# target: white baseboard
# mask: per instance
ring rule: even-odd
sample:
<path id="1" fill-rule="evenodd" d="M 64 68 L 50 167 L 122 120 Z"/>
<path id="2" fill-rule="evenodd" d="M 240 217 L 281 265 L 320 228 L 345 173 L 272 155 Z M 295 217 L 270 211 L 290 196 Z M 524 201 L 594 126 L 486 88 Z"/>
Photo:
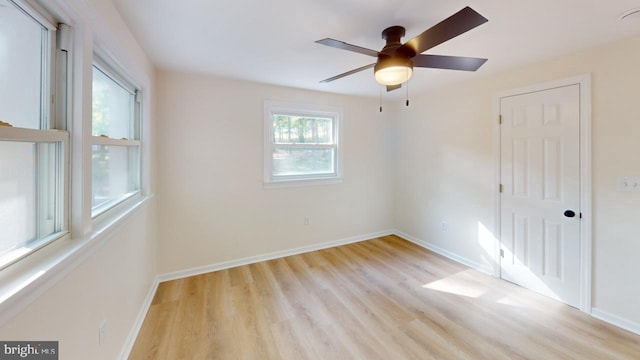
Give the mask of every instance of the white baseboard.
<path id="1" fill-rule="evenodd" d="M 459 263 L 484 273 L 489 275 L 494 276 L 494 270 L 491 266 L 484 264 L 478 263 L 458 255 L 435 245 L 410 235 L 394 229 L 394 234 L 413 243 Z"/>
<path id="2" fill-rule="evenodd" d="M 383 236 L 394 234 L 394 230 L 387 230 L 379 232 L 356 236 L 328 242 L 302 247 L 274 252 L 222 262 L 164 274 L 158 275 L 158 281 L 161 282 L 169 281 L 202 274 L 254 263 L 310 252 L 363 241 Z"/>
<path id="3" fill-rule="evenodd" d="M 159 283 L 157 276 L 153 283 L 148 292 L 144 302 L 137 316 L 133 326 L 126 340 L 124 345 L 118 358 L 124 360 L 128 359 L 139 333 L 150 307 L 158 287 Z"/>
<path id="4" fill-rule="evenodd" d="M 634 333 L 640 335 L 640 324 L 610 313 L 603 310 L 596 308 L 592 308 L 591 315 L 596 318 L 604 321 L 616 326 Z"/>

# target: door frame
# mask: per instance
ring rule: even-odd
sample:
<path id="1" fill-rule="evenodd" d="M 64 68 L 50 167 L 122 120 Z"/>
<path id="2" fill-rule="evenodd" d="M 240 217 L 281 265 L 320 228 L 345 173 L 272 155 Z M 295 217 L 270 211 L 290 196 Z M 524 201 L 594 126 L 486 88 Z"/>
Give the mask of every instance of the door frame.
<path id="1" fill-rule="evenodd" d="M 580 113 L 579 118 L 580 133 L 579 137 L 580 145 L 580 210 L 582 218 L 580 224 L 580 310 L 590 314 L 592 309 L 592 124 L 591 73 L 576 76 L 522 87 L 498 92 L 493 94 L 493 110 L 494 120 L 493 145 L 495 176 L 494 199 L 494 230 L 495 246 L 494 276 L 501 279 L 500 248 L 501 240 L 500 233 L 501 225 L 500 221 L 501 209 L 500 193 L 499 189 L 501 176 L 501 127 L 499 123 L 501 98 L 541 91 L 565 86 L 578 85 L 579 89 Z"/>

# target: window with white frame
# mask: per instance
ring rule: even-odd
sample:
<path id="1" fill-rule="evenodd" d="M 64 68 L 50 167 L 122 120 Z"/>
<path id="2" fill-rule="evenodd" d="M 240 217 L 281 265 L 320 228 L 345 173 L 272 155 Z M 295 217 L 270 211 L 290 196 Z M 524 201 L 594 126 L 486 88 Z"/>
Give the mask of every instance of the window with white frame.
<path id="1" fill-rule="evenodd" d="M 45 245 L 63 236 L 67 230 L 67 203 L 69 163 L 69 134 L 66 130 L 67 118 L 55 114 L 66 114 L 66 94 L 64 90 L 54 95 L 54 89 L 66 89 L 66 68 L 55 64 L 66 64 L 67 50 L 56 46 L 57 28 L 47 14 L 39 12 L 22 2 L 0 0 L 0 268 L 4 268 Z"/>
<path id="2" fill-rule="evenodd" d="M 341 160 L 339 144 L 339 133 L 340 111 L 336 109 L 319 106 L 312 106 L 270 101 L 265 101 L 264 178 L 265 184 L 272 184 L 302 181 L 309 183 L 323 183 L 334 182 L 341 179 Z"/>
<path id="3" fill-rule="evenodd" d="M 140 193 L 140 104 L 139 100 L 140 94 L 138 89 L 101 60 L 97 59 L 93 68 L 92 111 L 92 217 L 96 217 L 107 210 Z"/>

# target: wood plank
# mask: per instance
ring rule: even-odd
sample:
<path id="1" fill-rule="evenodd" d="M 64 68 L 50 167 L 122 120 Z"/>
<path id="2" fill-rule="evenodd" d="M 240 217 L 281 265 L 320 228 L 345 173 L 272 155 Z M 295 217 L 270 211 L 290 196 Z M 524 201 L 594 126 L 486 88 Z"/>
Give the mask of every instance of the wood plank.
<path id="1" fill-rule="evenodd" d="M 179 303 L 178 301 L 169 301 L 157 304 L 151 306 L 146 316 L 144 324 L 139 333 L 134 347 L 130 355 L 131 359 L 163 359 L 169 346 L 172 346 L 172 341 L 167 338 L 171 336 L 173 323 Z"/>
<path id="2" fill-rule="evenodd" d="M 377 239 L 239 267 L 160 284 L 129 359 L 444 359 L 555 359 L 568 358 L 640 359 L 640 336 L 612 326 L 565 305 L 522 288 L 478 272 L 433 253 L 396 236 L 387 236 Z"/>

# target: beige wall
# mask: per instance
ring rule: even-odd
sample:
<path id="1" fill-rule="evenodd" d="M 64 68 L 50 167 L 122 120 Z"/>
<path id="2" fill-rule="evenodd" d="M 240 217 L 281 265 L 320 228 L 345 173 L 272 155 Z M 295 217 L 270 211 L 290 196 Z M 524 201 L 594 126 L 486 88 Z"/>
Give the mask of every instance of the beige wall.
<path id="1" fill-rule="evenodd" d="M 592 73 L 593 146 L 593 306 L 598 310 L 638 325 L 640 321 L 640 282 L 636 279 L 640 271 L 640 236 L 640 193 L 617 192 L 616 178 L 640 175 L 640 39 L 635 38 L 583 51 L 501 74 L 415 96 L 410 108 L 398 109 L 396 122 L 398 129 L 398 158 L 395 188 L 395 226 L 401 231 L 446 250 L 476 264 L 487 267 L 492 265 L 494 248 L 482 246 L 483 228 L 493 229 L 495 169 L 493 149 L 493 121 L 492 96 L 497 92 L 586 73 Z M 442 220 L 449 222 L 448 231 L 443 232 L 439 226 Z"/>
<path id="2" fill-rule="evenodd" d="M 159 165 L 159 264 L 161 274 L 273 252 L 303 247 L 391 229 L 392 177 L 388 170 L 391 163 L 392 149 L 386 113 L 379 114 L 377 100 L 328 94 L 211 77 L 164 72 L 158 75 L 159 91 L 158 101 Z M 342 134 L 344 157 L 344 182 L 340 184 L 272 189 L 263 189 L 263 100 L 277 100 L 340 107 L 343 111 Z M 305 226 L 302 219 L 309 215 L 312 224 Z"/>

